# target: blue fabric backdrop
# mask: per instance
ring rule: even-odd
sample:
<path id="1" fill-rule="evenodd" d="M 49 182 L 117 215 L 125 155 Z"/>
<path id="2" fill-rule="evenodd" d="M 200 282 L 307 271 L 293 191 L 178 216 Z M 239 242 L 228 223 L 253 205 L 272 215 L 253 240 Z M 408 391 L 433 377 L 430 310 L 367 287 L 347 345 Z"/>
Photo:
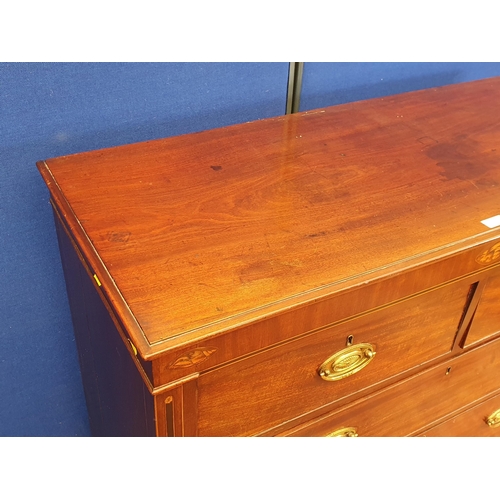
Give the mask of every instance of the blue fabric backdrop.
<path id="1" fill-rule="evenodd" d="M 304 70 L 300 104 L 300 111 L 304 111 L 327 106 L 405 92 L 420 89 L 485 78 L 500 75 L 500 63 L 305 63 Z"/>

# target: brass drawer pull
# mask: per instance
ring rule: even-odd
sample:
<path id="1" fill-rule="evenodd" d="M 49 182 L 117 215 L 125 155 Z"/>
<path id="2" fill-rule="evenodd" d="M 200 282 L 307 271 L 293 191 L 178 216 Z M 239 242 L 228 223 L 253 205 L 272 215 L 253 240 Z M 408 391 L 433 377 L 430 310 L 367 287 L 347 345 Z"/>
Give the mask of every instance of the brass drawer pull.
<path id="1" fill-rule="evenodd" d="M 327 359 L 320 367 L 318 371 L 321 378 L 327 381 L 334 381 L 343 379 L 356 373 L 362 369 L 372 360 L 376 353 L 372 344 L 366 343 L 360 343 L 348 347 L 336 353 Z"/>
<path id="2" fill-rule="evenodd" d="M 326 437 L 358 437 L 357 431 L 357 427 L 346 427 L 337 430 L 327 435 Z"/>
<path id="3" fill-rule="evenodd" d="M 500 426 L 500 409 L 498 409 L 489 416 L 487 417 L 486 421 L 487 425 L 493 428 Z"/>

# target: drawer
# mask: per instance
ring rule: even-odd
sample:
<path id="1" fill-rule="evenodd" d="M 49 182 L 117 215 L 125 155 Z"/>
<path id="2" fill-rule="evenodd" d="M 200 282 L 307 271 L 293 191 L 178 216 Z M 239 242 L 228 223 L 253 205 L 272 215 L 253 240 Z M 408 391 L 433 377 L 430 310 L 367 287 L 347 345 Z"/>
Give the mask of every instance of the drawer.
<path id="1" fill-rule="evenodd" d="M 478 288 L 481 287 L 478 293 L 480 297 L 475 311 L 471 321 L 469 330 L 466 337 L 465 346 L 467 347 L 481 341 L 500 333 L 500 269 L 496 268 L 488 273 L 484 273 L 484 277 L 478 281 Z M 500 252 L 500 243 L 498 246 Z"/>
<path id="2" fill-rule="evenodd" d="M 495 396 L 456 416 L 433 428 L 420 435 L 431 437 L 473 437 L 487 437 L 500 436 L 500 395 Z"/>
<path id="3" fill-rule="evenodd" d="M 407 380 L 393 385 L 359 401 L 341 410 L 331 413 L 312 422 L 282 433 L 281 435 L 302 436 L 321 436 L 355 434 L 362 436 L 404 436 L 415 433 L 421 429 L 470 403 L 496 391 L 500 388 L 498 373 L 500 366 L 500 339 L 472 350 L 456 359 L 445 362 Z M 500 406 L 500 400 L 486 407 L 492 412 Z M 482 426 L 487 427 L 484 421 L 477 424 L 478 433 L 484 432 L 488 429 L 481 431 Z M 488 414 L 481 410 L 479 420 Z M 429 432 L 425 435 L 441 435 Z M 476 430 L 471 427 L 471 433 Z"/>
<path id="4" fill-rule="evenodd" d="M 199 435 L 247 435 L 256 434 L 322 406 L 350 397 L 362 390 L 362 395 L 374 390 L 376 385 L 415 367 L 450 353 L 456 331 L 466 303 L 471 279 L 452 283 L 379 309 L 242 360 L 202 374 L 198 382 L 198 399 Z M 338 359 L 323 366 L 323 372 L 341 373 L 340 380 L 326 380 L 319 375 L 324 362 L 340 352 Z M 351 343 L 351 354 L 346 354 L 347 343 Z"/>

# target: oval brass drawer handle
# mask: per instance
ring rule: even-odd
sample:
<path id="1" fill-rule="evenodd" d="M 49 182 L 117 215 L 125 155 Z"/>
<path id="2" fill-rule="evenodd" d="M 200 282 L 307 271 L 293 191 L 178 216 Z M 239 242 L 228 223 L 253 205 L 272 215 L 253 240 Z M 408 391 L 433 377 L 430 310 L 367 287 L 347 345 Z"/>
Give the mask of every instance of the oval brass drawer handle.
<path id="1" fill-rule="evenodd" d="M 346 427 L 337 430 L 327 435 L 326 437 L 358 437 L 357 431 L 357 427 Z"/>
<path id="2" fill-rule="evenodd" d="M 372 344 L 366 343 L 360 343 L 345 348 L 331 356 L 322 364 L 318 370 L 320 377 L 327 381 L 336 381 L 350 376 L 358 372 L 366 366 L 372 360 L 376 353 Z"/>
<path id="3" fill-rule="evenodd" d="M 500 409 L 498 409 L 489 416 L 487 417 L 486 421 L 487 425 L 494 428 L 500 426 Z"/>

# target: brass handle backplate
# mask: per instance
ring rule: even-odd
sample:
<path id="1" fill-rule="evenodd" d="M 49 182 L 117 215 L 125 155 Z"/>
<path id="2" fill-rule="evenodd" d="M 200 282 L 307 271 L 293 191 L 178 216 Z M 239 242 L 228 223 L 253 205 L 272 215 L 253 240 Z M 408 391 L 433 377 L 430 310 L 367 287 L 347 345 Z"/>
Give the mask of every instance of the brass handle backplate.
<path id="1" fill-rule="evenodd" d="M 336 381 L 350 376 L 360 371 L 372 360 L 376 353 L 373 345 L 368 343 L 360 343 L 345 348 L 331 356 L 319 367 L 318 373 L 323 380 L 330 381 Z"/>
<path id="2" fill-rule="evenodd" d="M 487 425 L 493 428 L 500 426 L 500 409 L 498 409 L 489 416 L 487 417 L 486 421 Z"/>
<path id="3" fill-rule="evenodd" d="M 357 431 L 357 427 L 346 427 L 337 430 L 327 435 L 326 437 L 358 437 Z"/>

